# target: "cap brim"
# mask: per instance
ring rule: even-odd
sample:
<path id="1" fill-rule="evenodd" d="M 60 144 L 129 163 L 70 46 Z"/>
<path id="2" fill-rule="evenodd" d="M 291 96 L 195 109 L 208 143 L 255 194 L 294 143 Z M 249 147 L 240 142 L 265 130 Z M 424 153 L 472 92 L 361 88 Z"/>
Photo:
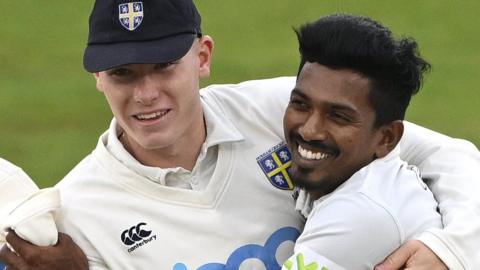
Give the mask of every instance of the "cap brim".
<path id="1" fill-rule="evenodd" d="M 84 68 L 89 72 L 93 73 L 107 70 L 117 66 L 129 64 L 148 64 L 167 63 L 181 58 L 188 52 L 191 47 L 196 36 L 195 34 L 188 33 L 164 38 L 157 40 L 128 42 L 108 44 L 100 44 L 88 45 L 84 54 Z"/>

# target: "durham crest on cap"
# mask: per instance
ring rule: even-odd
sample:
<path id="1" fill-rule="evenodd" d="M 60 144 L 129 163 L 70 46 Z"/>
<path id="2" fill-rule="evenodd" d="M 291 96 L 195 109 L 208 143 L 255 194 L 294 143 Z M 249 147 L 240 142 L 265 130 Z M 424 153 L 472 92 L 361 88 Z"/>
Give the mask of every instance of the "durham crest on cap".
<path id="1" fill-rule="evenodd" d="M 122 26 L 126 29 L 130 31 L 134 30 L 142 23 L 144 15 L 143 10 L 143 3 L 141 2 L 133 2 L 129 3 L 119 4 L 119 19 Z"/>
<path id="2" fill-rule="evenodd" d="M 84 66 L 86 70 L 93 73 L 110 69 L 117 66 L 132 64 L 150 64 L 167 63 L 181 58 L 188 52 L 196 38 L 201 36 L 201 17 L 192 0 L 96 0 L 89 19 L 89 29 L 88 42 L 84 54 Z"/>

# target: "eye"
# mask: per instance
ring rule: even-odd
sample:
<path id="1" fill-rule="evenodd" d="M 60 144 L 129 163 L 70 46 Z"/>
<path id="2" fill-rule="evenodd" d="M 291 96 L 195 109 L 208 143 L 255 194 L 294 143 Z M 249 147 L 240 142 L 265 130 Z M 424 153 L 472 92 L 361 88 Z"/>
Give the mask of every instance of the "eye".
<path id="1" fill-rule="evenodd" d="M 159 63 L 155 64 L 155 67 L 154 68 L 158 70 L 164 70 L 176 64 L 179 61 L 173 61 L 175 62 Z"/>
<path id="2" fill-rule="evenodd" d="M 347 115 L 343 113 L 339 112 L 333 112 L 330 114 L 330 118 L 339 123 L 350 123 L 352 122 L 351 118 Z"/>
<path id="3" fill-rule="evenodd" d="M 108 74 L 109 75 L 111 76 L 124 77 L 132 75 L 133 73 L 130 69 L 123 67 L 118 67 L 120 68 L 115 68 L 109 71 Z"/>
<path id="4" fill-rule="evenodd" d="M 307 110 L 309 109 L 309 105 L 302 99 L 297 97 L 292 96 L 289 102 L 289 106 L 292 107 L 296 109 L 303 110 Z"/>

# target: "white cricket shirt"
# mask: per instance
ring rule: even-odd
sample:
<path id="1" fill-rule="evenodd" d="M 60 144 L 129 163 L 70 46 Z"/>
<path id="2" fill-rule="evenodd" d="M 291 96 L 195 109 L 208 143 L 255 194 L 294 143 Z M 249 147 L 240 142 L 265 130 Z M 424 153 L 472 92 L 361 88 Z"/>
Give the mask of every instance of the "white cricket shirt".
<path id="1" fill-rule="evenodd" d="M 375 160 L 358 171 L 331 193 L 315 201 L 307 220 L 303 233 L 298 239 L 295 246 L 295 253 L 285 265 L 283 269 L 293 269 L 298 264 L 297 259 L 302 256 L 304 265 L 315 263 L 319 264 L 319 269 L 324 266 L 328 269 L 361 269 L 370 270 L 403 243 L 407 240 L 416 237 L 428 229 L 443 227 L 440 215 L 436 210 L 437 204 L 432 194 L 420 177 L 417 169 L 400 160 L 396 149 L 384 158 Z"/>

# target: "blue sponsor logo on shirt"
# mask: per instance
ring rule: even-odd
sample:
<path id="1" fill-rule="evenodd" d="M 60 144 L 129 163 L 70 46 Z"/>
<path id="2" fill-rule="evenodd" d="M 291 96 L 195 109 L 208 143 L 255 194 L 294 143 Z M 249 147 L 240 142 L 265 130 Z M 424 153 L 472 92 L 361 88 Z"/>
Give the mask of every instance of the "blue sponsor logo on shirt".
<path id="1" fill-rule="evenodd" d="M 277 250 L 281 244 L 288 241 L 295 242 L 298 237 L 299 237 L 300 233 L 298 229 L 291 227 L 284 227 L 273 233 L 267 240 L 263 246 L 255 244 L 249 244 L 238 248 L 230 255 L 225 264 L 219 263 L 207 263 L 197 268 L 196 270 L 238 270 L 241 264 L 248 259 L 256 259 L 260 261 L 264 264 L 266 270 L 280 270 L 283 262 L 278 262 L 276 258 Z M 172 270 L 188 270 L 187 266 L 182 263 L 178 263 L 173 266 Z"/>

